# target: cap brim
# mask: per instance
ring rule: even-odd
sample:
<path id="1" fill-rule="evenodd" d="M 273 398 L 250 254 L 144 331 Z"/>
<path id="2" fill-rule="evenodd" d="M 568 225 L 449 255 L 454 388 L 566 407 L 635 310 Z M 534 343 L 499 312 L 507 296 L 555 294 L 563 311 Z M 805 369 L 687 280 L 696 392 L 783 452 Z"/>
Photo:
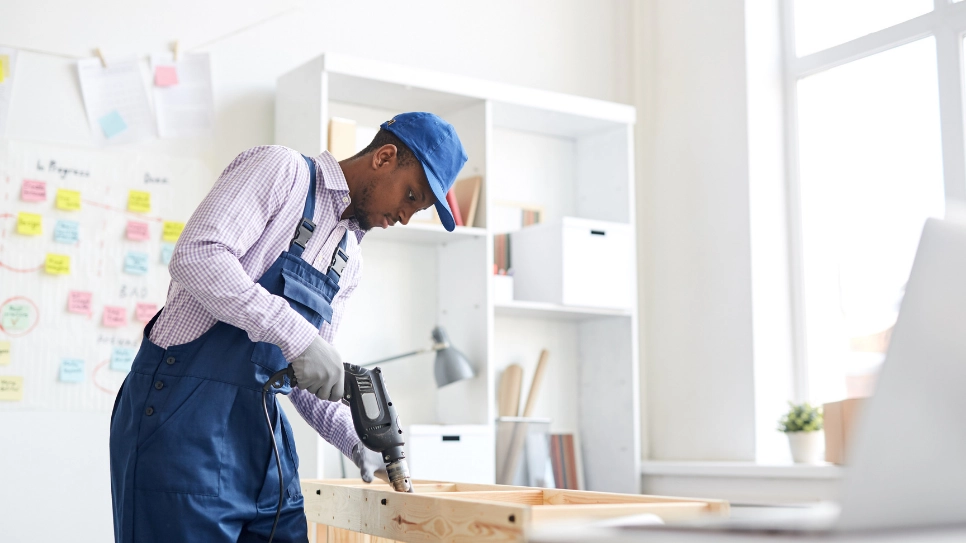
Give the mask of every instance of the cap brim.
<path id="1" fill-rule="evenodd" d="M 452 232 L 455 228 L 455 221 L 453 215 L 446 198 L 446 192 L 443 188 L 443 184 L 439 178 L 428 168 L 424 166 L 423 168 L 430 186 L 436 199 L 435 206 L 439 217 L 444 227 L 447 231 Z"/>

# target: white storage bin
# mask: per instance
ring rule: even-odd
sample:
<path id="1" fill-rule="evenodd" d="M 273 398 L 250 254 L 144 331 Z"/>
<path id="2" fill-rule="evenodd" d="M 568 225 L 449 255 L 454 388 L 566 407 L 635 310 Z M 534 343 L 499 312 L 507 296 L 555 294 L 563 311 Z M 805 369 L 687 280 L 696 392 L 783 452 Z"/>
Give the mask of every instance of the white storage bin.
<path id="1" fill-rule="evenodd" d="M 514 293 L 514 281 L 512 276 L 504 275 L 492 275 L 492 282 L 493 288 L 492 290 L 494 303 L 508 303 L 513 301 Z"/>
<path id="2" fill-rule="evenodd" d="M 511 260 L 514 273 L 514 299 L 577 306 L 623 309 L 633 307 L 633 256 L 635 252 L 631 227 L 627 224 L 568 217 L 559 222 L 527 227 L 511 235 Z"/>
<path id="3" fill-rule="evenodd" d="M 486 484 L 494 484 L 495 478 L 494 472 L 495 456 L 492 427 L 485 425 L 411 425 L 407 431 L 406 455 L 412 478 L 417 479 Z"/>

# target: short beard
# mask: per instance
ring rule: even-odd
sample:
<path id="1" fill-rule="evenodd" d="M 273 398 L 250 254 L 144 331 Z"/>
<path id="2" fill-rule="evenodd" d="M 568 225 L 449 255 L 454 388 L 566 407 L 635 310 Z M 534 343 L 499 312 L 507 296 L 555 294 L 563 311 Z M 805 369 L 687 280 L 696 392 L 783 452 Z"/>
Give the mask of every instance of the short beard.
<path id="1" fill-rule="evenodd" d="M 359 228 L 364 232 L 371 230 L 373 226 L 370 222 L 368 208 L 372 187 L 372 183 L 367 183 L 360 192 L 354 200 L 354 216 L 359 224 Z"/>

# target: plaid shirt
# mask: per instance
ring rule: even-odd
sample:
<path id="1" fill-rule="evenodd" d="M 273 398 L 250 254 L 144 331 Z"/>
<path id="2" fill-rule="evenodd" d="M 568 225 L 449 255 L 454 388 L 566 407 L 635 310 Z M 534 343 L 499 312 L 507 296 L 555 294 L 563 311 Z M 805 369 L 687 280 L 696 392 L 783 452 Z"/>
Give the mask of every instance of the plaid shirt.
<path id="1" fill-rule="evenodd" d="M 298 152 L 281 146 L 261 146 L 244 151 L 228 166 L 187 223 L 177 243 L 168 269 L 172 278 L 164 308 L 148 339 L 163 348 L 195 340 L 220 320 L 246 331 L 253 342 L 268 342 L 279 346 L 288 361 L 302 353 L 318 334 L 331 344 L 341 321 L 346 302 L 361 278 L 362 257 L 359 245 L 364 234 L 355 219 L 340 219 L 350 202 L 348 186 L 339 163 L 326 151 L 314 159 L 317 170 L 316 205 L 313 220 L 318 227 L 304 251 L 302 258 L 324 273 L 337 246 L 347 229 L 355 234 L 347 237 L 348 264 L 340 279 L 341 289 L 333 301 L 332 321 L 316 329 L 280 297 L 271 294 L 255 282 L 272 264 L 283 250 L 287 250 L 302 212 L 311 177 L 306 162 Z M 349 456 L 358 441 L 347 406 L 322 400 L 298 388 L 289 396 L 299 413 L 323 438 Z"/>

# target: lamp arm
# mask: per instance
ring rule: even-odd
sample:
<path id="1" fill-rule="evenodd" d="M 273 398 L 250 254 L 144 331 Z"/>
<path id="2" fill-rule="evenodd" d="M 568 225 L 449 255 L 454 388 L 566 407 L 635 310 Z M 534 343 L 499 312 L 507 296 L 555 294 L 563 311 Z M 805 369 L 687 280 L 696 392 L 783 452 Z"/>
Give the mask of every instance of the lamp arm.
<path id="1" fill-rule="evenodd" d="M 361 367 L 370 367 L 374 365 L 391 361 L 428 352 L 440 350 L 448 346 L 445 344 L 436 344 L 431 347 L 421 349 L 390 357 L 362 364 Z"/>

